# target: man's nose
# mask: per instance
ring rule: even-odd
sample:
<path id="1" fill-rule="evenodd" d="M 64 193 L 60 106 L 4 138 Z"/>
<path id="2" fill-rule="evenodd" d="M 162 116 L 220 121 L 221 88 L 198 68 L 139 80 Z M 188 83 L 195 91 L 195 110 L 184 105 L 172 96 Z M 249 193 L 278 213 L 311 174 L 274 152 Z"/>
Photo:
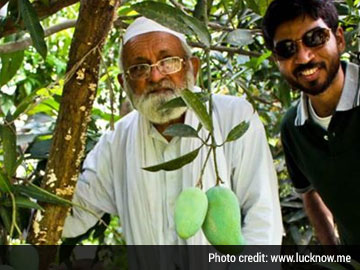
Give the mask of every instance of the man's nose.
<path id="1" fill-rule="evenodd" d="M 309 62 L 314 58 L 314 54 L 312 48 L 305 46 L 301 41 L 297 43 L 298 47 L 297 51 L 295 55 L 295 63 L 298 64 L 305 64 Z"/>
<path id="2" fill-rule="evenodd" d="M 161 81 L 166 75 L 163 75 L 159 70 L 157 66 L 152 66 L 150 72 L 149 80 L 156 83 L 157 82 Z"/>

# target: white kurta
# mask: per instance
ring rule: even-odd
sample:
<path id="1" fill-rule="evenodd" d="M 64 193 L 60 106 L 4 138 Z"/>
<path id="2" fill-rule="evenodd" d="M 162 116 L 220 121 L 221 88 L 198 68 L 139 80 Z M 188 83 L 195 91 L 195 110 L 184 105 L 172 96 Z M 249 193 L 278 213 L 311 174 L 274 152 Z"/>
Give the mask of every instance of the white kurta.
<path id="1" fill-rule="evenodd" d="M 120 216 L 124 234 L 127 244 L 165 245 L 178 244 L 208 244 L 201 230 L 193 237 L 185 241 L 176 236 L 174 220 L 174 203 L 182 189 L 196 184 L 207 153 L 206 147 L 202 148 L 197 158 L 191 163 L 176 171 L 147 172 L 140 168 L 155 165 L 176 158 L 197 148 L 202 143 L 197 138 L 174 138 L 169 142 L 144 118 L 137 111 L 133 111 L 118 122 L 114 131 L 110 131 L 103 135 L 98 143 L 86 158 L 83 168 L 84 170 L 77 184 L 74 201 L 91 209 L 100 215 L 106 212 Z M 241 209 L 242 219 L 242 232 L 248 245 L 266 244 L 280 245 L 283 231 L 279 201 L 277 179 L 262 123 L 250 104 L 243 98 L 214 95 L 213 100 L 214 107 L 213 114 L 215 135 L 217 143 L 221 143 L 232 128 L 244 120 L 250 121 L 250 127 L 243 137 L 234 142 L 228 143 L 217 150 L 217 159 L 221 178 L 237 195 Z M 72 215 L 66 219 L 63 237 L 74 237 L 83 233 L 96 223 L 97 219 L 90 214 L 75 207 Z M 204 190 L 210 189 L 215 183 L 212 154 L 203 177 Z M 188 110 L 185 119 L 185 123 L 197 128 L 198 120 L 192 111 Z M 203 128 L 200 135 L 205 138 L 207 133 Z"/>

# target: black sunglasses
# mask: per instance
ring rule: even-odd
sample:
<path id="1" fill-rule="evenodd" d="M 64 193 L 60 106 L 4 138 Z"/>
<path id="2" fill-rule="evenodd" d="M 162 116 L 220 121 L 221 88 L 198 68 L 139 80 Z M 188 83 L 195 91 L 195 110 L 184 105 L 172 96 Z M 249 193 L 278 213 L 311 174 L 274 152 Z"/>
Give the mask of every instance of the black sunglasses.
<path id="1" fill-rule="evenodd" d="M 304 34 L 300 39 L 296 40 L 286 39 L 275 43 L 274 49 L 274 53 L 281 59 L 288 59 L 292 57 L 298 50 L 298 42 L 302 42 L 306 46 L 312 48 L 324 45 L 330 38 L 330 30 L 327 28 L 317 27 L 310 30 Z"/>

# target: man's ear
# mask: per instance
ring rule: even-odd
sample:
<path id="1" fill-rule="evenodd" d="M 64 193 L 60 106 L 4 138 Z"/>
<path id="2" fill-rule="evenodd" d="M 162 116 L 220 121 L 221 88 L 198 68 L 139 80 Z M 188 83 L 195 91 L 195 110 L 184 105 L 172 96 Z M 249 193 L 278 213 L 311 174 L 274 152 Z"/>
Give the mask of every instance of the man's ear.
<path id="1" fill-rule="evenodd" d="M 194 77 L 195 79 L 195 81 L 200 67 L 200 59 L 198 57 L 192 56 L 190 59 L 190 60 L 192 64 Z"/>
<path id="2" fill-rule="evenodd" d="M 335 36 L 337 44 L 337 46 L 340 52 L 343 52 L 345 50 L 346 44 L 344 36 L 344 32 L 341 26 L 338 26 L 338 27 L 336 31 Z"/>
<path id="3" fill-rule="evenodd" d="M 123 74 L 122 75 L 121 73 L 117 75 L 117 78 L 121 86 L 124 87 L 124 83 Z"/>

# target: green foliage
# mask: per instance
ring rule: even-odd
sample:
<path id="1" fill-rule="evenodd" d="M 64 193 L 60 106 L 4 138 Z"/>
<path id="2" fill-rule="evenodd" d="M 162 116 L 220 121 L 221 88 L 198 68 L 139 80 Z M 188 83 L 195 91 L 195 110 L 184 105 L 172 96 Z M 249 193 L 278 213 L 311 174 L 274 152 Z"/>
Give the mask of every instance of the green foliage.
<path id="1" fill-rule="evenodd" d="M 218 93 L 246 97 L 253 105 L 265 126 L 279 179 L 280 195 L 286 235 L 283 242 L 289 244 L 316 243 L 312 228 L 305 217 L 301 200 L 292 189 L 284 163 L 284 158 L 279 136 L 279 128 L 282 117 L 289 106 L 298 98 L 299 94 L 290 92 L 287 84 L 280 74 L 273 60 L 270 52 L 265 49 L 264 42 L 260 32 L 261 18 L 271 0 L 230 0 L 208 1 L 206 9 L 203 1 L 175 1 L 179 6 L 174 8 L 168 0 L 159 2 L 129 0 L 123 3 L 118 12 L 124 23 L 131 23 L 138 12 L 187 35 L 189 41 L 200 41 L 200 45 L 206 48 L 213 46 L 209 54 L 209 63 L 205 51 L 196 47 L 194 52 L 203 62 L 199 76 L 198 85 L 204 89 L 211 88 L 213 93 Z M 31 1 L 27 0 L 10 1 L 8 16 L 15 21 L 21 16 L 34 44 L 25 50 L 0 55 L 0 124 L 1 128 L 0 163 L 0 227 L 4 227 L 9 235 L 15 222 L 21 231 L 28 227 L 28 220 L 23 221 L 30 213 L 28 207 L 38 210 L 40 206 L 29 199 L 46 200 L 65 204 L 38 189 L 31 188 L 29 184 L 38 186 L 44 174 L 57 115 L 59 108 L 73 30 L 69 29 L 52 35 L 44 41 L 43 28 L 58 24 L 65 19 L 76 19 L 80 5 L 66 8 L 40 22 L 34 13 Z M 114 27 L 104 47 L 102 65 L 97 96 L 93 110 L 89 127 L 86 150 L 88 151 L 94 146 L 100 135 L 110 125 L 111 113 L 109 95 L 109 78 L 114 90 L 115 119 L 122 118 L 126 107 L 125 95 L 114 78 L 120 71 L 118 63 L 121 40 L 124 29 L 120 27 Z M 340 21 L 345 31 L 347 45 L 345 57 L 356 62 L 359 43 L 358 33 L 360 20 L 359 1 L 336 2 L 341 15 Z M 212 130 L 211 117 L 204 104 L 210 104 L 209 93 L 196 94 L 197 98 L 185 93 L 182 98 L 176 99 L 164 105 L 163 109 L 187 105 L 194 110 L 206 130 Z M 110 223 L 111 230 L 106 231 L 102 238 L 97 234 L 90 235 L 87 241 L 95 243 L 107 243 L 124 244 L 117 218 L 113 218 Z M 198 154 L 199 148 L 183 157 L 150 168 L 151 170 L 176 169 L 194 160 Z M 174 125 L 165 132 L 168 136 L 197 137 L 199 129 L 182 125 Z M 230 132 L 226 141 L 239 139 L 247 128 L 245 121 L 236 127 Z M 25 37 L 24 33 L 20 32 L 0 40 L 0 46 L 9 42 L 15 42 Z M 199 18 L 210 22 L 207 28 Z M 20 237 L 19 233 L 15 231 L 11 237 Z M 204 141 L 203 147 L 210 146 L 209 141 Z M 5 241 L 0 234 L 0 244 Z M 46 4 L 52 3 L 47 0 L 41 0 Z M 0 21 L 0 29 L 5 24 Z M 11 119 L 3 120 L 11 115 Z"/>
<path id="2" fill-rule="evenodd" d="M 182 124 L 176 124 L 169 126 L 163 133 L 164 135 L 169 136 L 176 137 L 174 136 L 185 137 L 193 137 L 197 138 L 198 136 L 198 134 L 196 130 L 192 127 L 188 125 Z"/>
<path id="3" fill-rule="evenodd" d="M 232 45 L 241 47 L 242 46 L 248 45 L 254 42 L 252 34 L 253 33 L 249 30 L 245 29 L 236 29 L 228 34 L 226 39 L 227 43 L 231 44 Z"/>
<path id="4" fill-rule="evenodd" d="M 162 105 L 161 105 L 159 109 L 166 109 L 180 107 L 184 107 L 187 105 L 182 97 L 178 97 L 173 99 L 172 99 Z M 203 103 L 209 100 L 209 95 L 206 93 L 202 92 L 198 92 L 194 94 L 197 96 L 198 96 L 199 100 Z"/>
<path id="5" fill-rule="evenodd" d="M 17 52 L 5 54 L 1 55 L 1 59 L 2 67 L 0 73 L 0 87 L 4 85 L 11 80 L 16 73 L 20 67 L 24 58 L 24 51 L 17 51 Z"/>
<path id="6" fill-rule="evenodd" d="M 178 158 L 153 166 L 143 168 L 143 169 L 148 171 L 155 172 L 160 170 L 171 171 L 176 170 L 193 161 L 197 156 L 201 147 L 200 147 Z"/>
<path id="7" fill-rule="evenodd" d="M 21 16 L 23 19 L 26 27 L 30 34 L 33 41 L 34 46 L 41 56 L 45 59 L 47 54 L 47 48 L 46 44 L 44 40 L 44 31 L 39 21 L 39 19 L 35 10 L 29 1 L 30 0 L 18 0 L 18 5 Z"/>
<path id="8" fill-rule="evenodd" d="M 226 138 L 225 142 L 228 142 L 233 141 L 238 139 L 245 134 L 249 127 L 249 122 L 243 121 L 232 129 L 228 134 L 227 138 Z"/>
<path id="9" fill-rule="evenodd" d="M 145 1 L 132 5 L 132 8 L 144 16 L 154 20 L 161 24 L 174 30 L 178 32 L 190 35 L 194 33 L 192 31 L 184 21 L 183 18 L 184 15 L 187 16 L 181 11 L 166 4 L 158 2 L 149 1 Z"/>
<path id="10" fill-rule="evenodd" d="M 267 8 L 268 6 L 271 2 L 271 0 L 246 0 L 247 3 L 252 10 L 258 14 L 262 16 L 264 16 Z"/>
<path id="11" fill-rule="evenodd" d="M 194 17 L 187 15 L 181 11 L 166 4 L 150 1 L 145 1 L 140 3 L 139 3 L 132 6 L 135 10 L 143 15 L 160 23 L 167 27 L 179 32 L 190 35 L 195 34 L 201 42 L 203 42 L 206 47 L 209 47 L 211 42 L 211 37 L 205 25 L 198 20 Z"/>
<path id="12" fill-rule="evenodd" d="M 23 194 L 35 199 L 39 201 L 40 202 L 45 202 L 49 203 L 62 205 L 67 206 L 72 206 L 71 202 L 53 194 L 35 185 L 31 184 L 29 185 L 15 185 L 14 188 L 16 193 Z"/>
<path id="13" fill-rule="evenodd" d="M 17 157 L 16 148 L 16 140 L 15 125 L 1 125 L 0 128 L 0 132 L 3 148 L 4 154 L 3 152 L 4 166 L 5 170 L 8 176 L 12 176 L 14 174 L 16 167 L 16 161 Z"/>
<path id="14" fill-rule="evenodd" d="M 190 109 L 192 109 L 202 124 L 208 131 L 212 131 L 213 127 L 212 120 L 210 115 L 207 111 L 205 106 L 201 101 L 198 96 L 189 90 L 186 89 L 181 92 L 181 96 L 182 98 Z"/>
<path id="15" fill-rule="evenodd" d="M 7 175 L 0 171 L 0 191 L 5 192 L 10 192 L 11 190 L 11 185 Z"/>
<path id="16" fill-rule="evenodd" d="M 24 208 L 35 209 L 43 211 L 44 209 L 38 204 L 32 201 L 27 197 L 25 197 L 20 195 L 15 197 L 15 205 L 18 207 Z M 11 201 L 7 200 L 2 202 L 2 205 L 6 207 L 12 207 Z"/>

